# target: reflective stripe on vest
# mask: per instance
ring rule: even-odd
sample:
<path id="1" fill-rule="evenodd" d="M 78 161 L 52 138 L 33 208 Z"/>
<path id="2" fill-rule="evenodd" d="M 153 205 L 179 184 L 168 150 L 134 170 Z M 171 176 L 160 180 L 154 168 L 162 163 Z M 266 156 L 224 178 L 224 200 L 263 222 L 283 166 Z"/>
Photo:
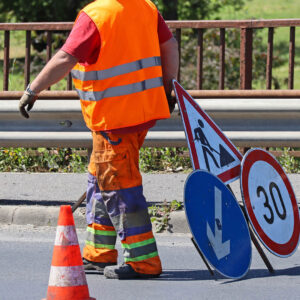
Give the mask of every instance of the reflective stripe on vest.
<path id="1" fill-rule="evenodd" d="M 156 78 L 148 79 L 143 81 L 131 84 L 115 87 L 109 88 L 103 91 L 84 91 L 77 89 L 77 91 L 81 100 L 93 101 L 97 101 L 101 100 L 105 98 L 120 96 L 128 95 L 158 87 L 163 86 L 163 81 L 162 77 L 158 77 Z"/>
<path id="2" fill-rule="evenodd" d="M 73 78 L 81 80 L 81 81 L 102 80 L 129 73 L 147 68 L 157 66 L 161 66 L 161 58 L 156 56 L 138 60 L 130 63 L 128 63 L 100 71 L 87 71 L 87 72 L 76 70 L 72 70 L 71 73 Z"/>

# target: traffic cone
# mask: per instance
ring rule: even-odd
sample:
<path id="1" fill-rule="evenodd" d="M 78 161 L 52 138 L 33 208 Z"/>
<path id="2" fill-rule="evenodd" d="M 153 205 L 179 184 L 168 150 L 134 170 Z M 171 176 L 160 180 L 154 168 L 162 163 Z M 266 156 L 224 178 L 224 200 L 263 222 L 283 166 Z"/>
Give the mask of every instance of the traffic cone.
<path id="1" fill-rule="evenodd" d="M 51 267 L 48 286 L 47 297 L 42 300 L 97 300 L 90 297 L 83 265 L 80 249 L 78 242 L 72 210 L 70 205 L 65 205 L 60 207 L 60 212 L 58 220 L 55 243 L 54 247 Z"/>

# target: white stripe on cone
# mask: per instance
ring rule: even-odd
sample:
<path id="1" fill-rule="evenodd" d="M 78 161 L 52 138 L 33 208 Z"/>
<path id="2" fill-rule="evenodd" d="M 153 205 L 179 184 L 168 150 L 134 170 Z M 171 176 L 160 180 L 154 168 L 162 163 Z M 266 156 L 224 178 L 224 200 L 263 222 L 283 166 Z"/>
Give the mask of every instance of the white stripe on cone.
<path id="1" fill-rule="evenodd" d="M 74 286 L 80 286 L 87 285 L 86 277 L 84 271 L 83 265 L 79 266 L 75 266 L 61 267 L 51 266 L 49 281 L 49 286 L 65 287 Z"/>
<path id="2" fill-rule="evenodd" d="M 78 245 L 78 240 L 76 232 L 75 226 L 57 226 L 56 237 L 55 242 L 55 246 L 61 246 Z"/>

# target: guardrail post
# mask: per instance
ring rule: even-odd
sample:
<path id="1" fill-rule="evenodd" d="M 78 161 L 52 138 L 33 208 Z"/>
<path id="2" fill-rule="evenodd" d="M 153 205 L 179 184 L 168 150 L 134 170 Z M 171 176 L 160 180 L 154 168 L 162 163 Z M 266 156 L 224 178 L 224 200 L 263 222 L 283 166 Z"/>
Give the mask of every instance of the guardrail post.
<path id="1" fill-rule="evenodd" d="M 252 28 L 241 28 L 240 33 L 240 89 L 252 89 L 252 58 L 253 38 L 253 32 Z"/>
<path id="2" fill-rule="evenodd" d="M 46 53 L 46 58 L 47 62 L 49 62 L 51 58 L 52 54 L 52 33 L 51 31 L 47 31 L 46 33 L 47 39 Z M 49 90 L 52 88 L 50 87 L 47 89 Z"/>
<path id="3" fill-rule="evenodd" d="M 10 35 L 10 31 L 6 30 L 4 33 L 4 55 L 3 74 L 3 89 L 4 91 L 8 91 L 9 81 L 9 53 Z"/>
<path id="4" fill-rule="evenodd" d="M 198 29 L 198 35 L 197 54 L 197 89 L 200 90 L 202 89 L 203 75 L 203 29 Z"/>
<path id="5" fill-rule="evenodd" d="M 295 56 L 295 27 L 291 26 L 293 27 L 290 27 L 290 36 L 289 55 L 289 70 L 288 85 L 288 89 L 293 89 L 294 87 L 294 74 Z"/>
<path id="6" fill-rule="evenodd" d="M 179 59 L 179 63 L 181 60 L 181 30 L 182 29 L 178 28 L 176 30 L 176 39 L 178 43 Z M 179 64 L 178 75 L 178 80 L 180 83 L 180 74 L 181 76 L 180 72 L 181 74 L 180 69 L 180 65 L 182 64 Z"/>
<path id="7" fill-rule="evenodd" d="M 26 89 L 26 88 L 30 82 L 30 68 L 31 44 L 31 31 L 29 30 L 27 31 L 26 32 L 26 42 L 25 59 L 25 67 L 24 65 L 25 80 L 24 89 Z"/>
<path id="8" fill-rule="evenodd" d="M 267 57 L 266 76 L 266 89 L 272 89 L 272 72 L 273 54 L 273 48 L 274 32 L 274 28 L 272 27 L 271 26 L 268 30 L 268 42 Z"/>
<path id="9" fill-rule="evenodd" d="M 220 28 L 220 63 L 219 82 L 219 90 L 224 90 L 225 82 L 225 28 Z"/>

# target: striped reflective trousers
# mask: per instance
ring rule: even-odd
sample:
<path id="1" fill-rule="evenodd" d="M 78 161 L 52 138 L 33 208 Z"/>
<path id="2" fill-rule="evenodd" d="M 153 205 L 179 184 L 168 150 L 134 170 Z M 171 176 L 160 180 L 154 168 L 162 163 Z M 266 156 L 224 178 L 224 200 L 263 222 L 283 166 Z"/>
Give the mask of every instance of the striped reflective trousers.
<path id="1" fill-rule="evenodd" d="M 83 251 L 83 255 L 86 259 L 97 262 L 117 262 L 117 252 L 115 245 L 117 235 L 119 236 L 123 250 L 123 254 L 125 263 L 129 264 L 138 272 L 148 274 L 160 274 L 162 270 L 155 239 L 152 232 L 152 227 L 148 212 L 146 201 L 143 195 L 142 179 L 139 169 L 139 150 L 142 145 L 148 130 L 142 132 L 126 134 L 109 134 L 105 136 L 98 132 L 93 132 L 93 151 L 90 164 L 89 169 L 95 169 L 96 175 L 89 174 L 89 181 L 87 193 L 88 204 L 87 207 L 87 219 L 88 223 L 86 243 Z"/>

